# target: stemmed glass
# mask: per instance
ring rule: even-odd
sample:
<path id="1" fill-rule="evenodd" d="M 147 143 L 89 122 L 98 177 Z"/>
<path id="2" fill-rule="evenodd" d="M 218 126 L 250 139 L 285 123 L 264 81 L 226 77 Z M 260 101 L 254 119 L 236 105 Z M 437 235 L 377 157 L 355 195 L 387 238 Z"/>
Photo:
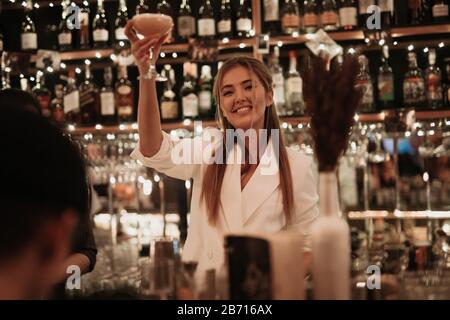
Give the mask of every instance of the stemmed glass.
<path id="1" fill-rule="evenodd" d="M 160 14 L 143 13 L 145 14 L 139 14 L 133 17 L 133 24 L 134 28 L 141 37 L 150 36 L 163 36 L 168 33 L 173 26 L 173 21 L 171 17 L 166 15 Z M 155 56 L 154 51 L 152 46 L 149 50 L 149 68 L 146 74 L 142 76 L 144 80 L 145 79 L 154 79 L 157 81 L 166 81 L 167 78 L 159 74 L 156 69 L 155 62 Z"/>
<path id="2" fill-rule="evenodd" d="M 389 160 L 390 158 L 390 154 L 385 151 L 381 148 L 382 138 L 382 126 L 381 124 L 377 124 L 373 133 L 375 140 L 376 148 L 374 151 L 369 153 L 369 162 L 374 163 L 381 163 Z"/>

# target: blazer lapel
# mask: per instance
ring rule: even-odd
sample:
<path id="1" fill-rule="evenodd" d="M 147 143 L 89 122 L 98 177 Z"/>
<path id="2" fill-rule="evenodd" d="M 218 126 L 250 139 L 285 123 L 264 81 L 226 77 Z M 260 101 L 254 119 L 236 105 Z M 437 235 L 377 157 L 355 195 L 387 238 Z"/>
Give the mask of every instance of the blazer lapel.
<path id="1" fill-rule="evenodd" d="M 243 227 L 243 223 L 241 209 L 241 204 L 240 171 L 241 165 L 236 161 L 231 161 L 233 162 L 227 165 L 222 184 L 221 193 L 220 197 L 222 210 L 229 232 L 240 232 Z M 228 158 L 235 159 L 239 159 L 240 155 L 240 149 L 235 145 Z M 234 158 L 235 154 L 238 155 Z"/>
<path id="2" fill-rule="evenodd" d="M 274 191 L 279 186 L 278 154 L 274 154 L 274 149 L 272 144 L 272 140 L 270 140 L 257 168 L 253 175 L 248 182 L 243 191 L 241 200 L 242 206 L 243 224 L 245 224 L 255 212 L 258 208 Z"/>

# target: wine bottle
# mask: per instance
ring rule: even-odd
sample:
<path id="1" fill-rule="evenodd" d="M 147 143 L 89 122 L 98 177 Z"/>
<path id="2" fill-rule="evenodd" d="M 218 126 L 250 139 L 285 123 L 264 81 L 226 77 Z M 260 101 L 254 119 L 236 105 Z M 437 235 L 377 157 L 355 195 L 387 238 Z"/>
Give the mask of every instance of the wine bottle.
<path id="1" fill-rule="evenodd" d="M 173 16 L 173 13 L 171 5 L 166 1 L 168 0 L 160 0 L 157 5 L 157 12 L 168 16 L 171 17 Z M 174 41 L 174 35 L 175 30 L 176 29 L 172 28 L 170 33 L 166 41 L 167 42 L 169 43 Z"/>
<path id="2" fill-rule="evenodd" d="M 70 23 L 67 18 L 68 14 L 68 8 L 69 4 L 67 0 L 62 0 L 64 1 L 61 1 L 62 10 L 62 14 L 61 21 L 59 27 L 58 39 L 58 43 L 60 51 L 64 51 L 71 50 L 72 48 L 72 31 L 69 27 Z"/>
<path id="3" fill-rule="evenodd" d="M 298 4 L 296 0 L 285 0 L 282 10 L 282 25 L 283 33 L 292 35 L 295 32 L 299 33 L 300 25 L 300 16 Z"/>
<path id="4" fill-rule="evenodd" d="M 263 1 L 264 9 L 264 24 L 267 28 L 267 32 L 272 35 L 277 35 L 280 31 L 280 24 L 279 19 L 280 21 L 279 4 L 279 0 L 265 0 Z"/>
<path id="5" fill-rule="evenodd" d="M 119 122 L 130 122 L 133 120 L 134 112 L 134 97 L 133 88 L 131 82 L 128 78 L 127 66 L 118 65 L 118 80 L 116 84 L 115 91 L 115 99 Z"/>
<path id="6" fill-rule="evenodd" d="M 194 37 L 196 33 L 195 24 L 195 19 L 192 13 L 191 6 L 190 8 L 189 0 L 183 0 L 181 5 L 179 14 L 178 19 L 178 34 L 179 38 L 183 41 L 187 41 L 187 38 Z"/>
<path id="7" fill-rule="evenodd" d="M 136 15 L 146 13 L 150 13 L 150 10 L 148 6 L 145 2 L 145 0 L 139 0 L 139 2 L 137 6 L 136 5 L 135 13 Z"/>
<path id="8" fill-rule="evenodd" d="M 319 26 L 319 19 L 317 5 L 315 1 L 313 0 L 305 0 L 303 6 L 303 26 L 305 33 L 312 33 L 316 32 Z"/>
<path id="9" fill-rule="evenodd" d="M 120 0 L 119 4 L 119 8 L 115 22 L 115 41 L 116 47 L 124 47 L 128 46 L 129 42 L 128 39 L 125 34 L 125 27 L 128 21 L 128 14 L 126 5 L 125 0 Z"/>
<path id="10" fill-rule="evenodd" d="M 215 21 L 214 16 L 213 9 L 211 5 L 210 0 L 203 0 L 201 5 L 199 9 L 198 22 L 198 37 L 205 39 L 214 39 L 216 34 L 215 25 Z"/>
<path id="11" fill-rule="evenodd" d="M 67 123 L 76 124 L 80 123 L 80 119 L 79 96 L 79 91 L 76 82 L 76 75 L 74 69 L 70 69 L 68 73 L 67 84 L 64 90 L 64 94 L 63 101 L 65 118 Z"/>
<path id="12" fill-rule="evenodd" d="M 359 112 L 366 113 L 375 111 L 373 87 L 368 65 L 369 65 L 368 59 L 365 55 L 361 55 L 358 57 L 358 61 L 360 68 L 359 73 L 357 76 L 357 86 L 362 90 L 363 94 L 362 100 L 359 108 Z"/>
<path id="13" fill-rule="evenodd" d="M 44 74 L 41 70 L 38 70 L 36 74 L 36 83 L 32 90 L 32 92 L 36 97 L 39 102 L 42 116 L 48 119 L 52 118 L 51 117 L 50 102 L 51 98 L 50 92 L 46 87 L 45 85 Z"/>
<path id="14" fill-rule="evenodd" d="M 112 70 L 110 66 L 105 69 L 104 78 L 104 85 L 101 89 L 100 94 L 100 114 L 101 122 L 105 124 L 115 124 L 117 120 L 117 113 L 115 99 L 114 90 L 112 87 Z"/>
<path id="15" fill-rule="evenodd" d="M 285 102 L 286 104 L 285 97 L 285 83 L 283 74 L 283 70 L 279 62 L 279 47 L 275 45 L 274 50 L 274 54 L 272 60 L 272 64 L 270 70 L 272 75 L 274 86 L 274 103 L 276 107 L 277 112 L 280 117 L 286 115 Z"/>
<path id="16" fill-rule="evenodd" d="M 222 0 L 220 11 L 220 17 L 219 21 L 217 25 L 218 30 L 218 34 L 220 38 L 230 38 L 233 36 L 232 29 L 232 16 L 230 0 Z"/>
<path id="17" fill-rule="evenodd" d="M 432 11 L 433 21 L 441 23 L 447 22 L 449 19 L 449 10 L 448 1 L 444 0 L 435 0 L 433 5 L 432 7 Z"/>
<path id="18" fill-rule="evenodd" d="M 293 50 L 289 51 L 290 65 L 289 72 L 287 73 L 286 84 L 286 95 L 287 115 L 295 115 L 299 116 L 304 114 L 304 104 L 302 86 L 303 88 L 303 82 L 300 74 L 297 69 L 297 59 L 296 52 Z"/>
<path id="19" fill-rule="evenodd" d="M 403 85 L 404 105 L 406 108 L 417 109 L 424 109 L 426 101 L 426 97 L 425 82 L 422 70 L 418 67 L 416 55 L 413 51 L 408 53 L 409 68 L 405 75 Z"/>
<path id="20" fill-rule="evenodd" d="M 357 10 L 355 0 L 341 0 L 341 4 L 340 6 L 339 13 L 341 28 L 344 30 L 352 30 L 356 28 L 357 26 Z"/>
<path id="21" fill-rule="evenodd" d="M 199 97 L 199 110 L 200 116 L 207 118 L 211 118 L 215 115 L 213 113 L 212 84 L 211 67 L 208 65 L 203 65 L 201 69 L 201 75 L 198 86 L 199 88 L 198 99 Z"/>
<path id="22" fill-rule="evenodd" d="M 428 53 L 428 66 L 425 73 L 427 94 L 427 100 L 428 108 L 433 109 L 438 109 L 442 108 L 443 104 L 443 95 L 442 78 L 442 74 L 440 68 L 436 66 L 436 49 L 430 49 Z"/>
<path id="23" fill-rule="evenodd" d="M 168 80 L 164 83 L 165 88 L 162 96 L 160 101 L 161 121 L 171 120 L 177 120 L 180 116 L 179 107 L 176 95 L 173 89 L 175 82 L 174 70 L 168 64 L 164 66 L 163 73 Z"/>
<path id="24" fill-rule="evenodd" d="M 90 67 L 90 61 L 86 59 L 85 64 L 85 79 L 80 86 L 80 101 L 81 123 L 84 125 L 93 125 L 97 121 L 99 108 L 99 93 L 93 79 Z"/>
<path id="25" fill-rule="evenodd" d="M 196 118 L 198 115 L 199 101 L 198 97 L 195 83 L 196 73 L 196 65 L 187 61 L 183 66 L 184 82 L 180 92 L 182 102 L 182 106 L 183 118 Z"/>
<path id="26" fill-rule="evenodd" d="M 240 5 L 238 11 L 237 10 L 236 25 L 237 37 L 242 38 L 247 38 L 251 36 L 250 32 L 252 28 L 252 19 L 251 9 L 249 5 L 247 0 L 240 0 Z"/>
<path id="27" fill-rule="evenodd" d="M 32 9 L 33 7 L 32 0 L 27 0 L 27 6 L 25 9 L 25 17 L 22 23 L 21 30 L 21 49 L 24 51 L 33 51 L 37 50 L 37 35 L 35 25 L 31 16 Z"/>
<path id="28" fill-rule="evenodd" d="M 82 2 L 82 5 L 79 12 L 80 29 L 79 36 L 80 34 L 79 44 L 81 49 L 86 49 L 90 47 L 89 37 L 90 33 L 90 13 L 89 4 L 86 0 Z"/>
<path id="29" fill-rule="evenodd" d="M 334 31 L 338 29 L 339 24 L 339 20 L 337 8 L 335 0 L 323 0 L 322 3 L 321 22 L 324 30 L 327 31 Z"/>
<path id="30" fill-rule="evenodd" d="M 379 68 L 378 77 L 378 99 L 381 110 L 394 108 L 395 97 L 394 82 L 394 76 L 393 71 L 389 63 L 389 51 L 388 46 L 384 45 L 382 52 L 382 62 Z"/>
<path id="31" fill-rule="evenodd" d="M 378 5 L 376 0 L 359 0 L 359 25 L 362 29 L 367 27 L 367 22 L 368 18 L 372 15 L 372 13 L 368 13 L 368 10 L 370 6 Z"/>
<path id="32" fill-rule="evenodd" d="M 98 0 L 97 12 L 93 22 L 93 42 L 95 48 L 104 48 L 108 46 L 109 36 L 108 23 L 103 4 L 103 0 Z"/>

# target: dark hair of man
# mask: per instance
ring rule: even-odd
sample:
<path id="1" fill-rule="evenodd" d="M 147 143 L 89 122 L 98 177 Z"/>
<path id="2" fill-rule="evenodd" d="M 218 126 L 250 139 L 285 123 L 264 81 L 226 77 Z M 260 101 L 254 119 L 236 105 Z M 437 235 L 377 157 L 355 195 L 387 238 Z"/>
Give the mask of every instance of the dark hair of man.
<path id="1" fill-rule="evenodd" d="M 12 109 L 16 110 L 18 108 L 33 112 L 34 113 L 41 114 L 41 109 L 40 104 L 36 97 L 32 94 L 28 92 L 14 88 L 6 89 L 0 91 L 0 109 Z"/>
<path id="2" fill-rule="evenodd" d="M 29 243 L 33 241 L 46 223 L 61 216 L 64 211 L 71 208 L 80 214 L 79 219 L 83 220 L 88 213 L 88 192 L 84 162 L 79 150 L 62 131 L 40 116 L 23 110 L 13 110 L 4 107 L 0 104 L 0 180 L 2 186 L 0 192 L 0 261 L 6 258 L 11 258 L 19 254 Z"/>

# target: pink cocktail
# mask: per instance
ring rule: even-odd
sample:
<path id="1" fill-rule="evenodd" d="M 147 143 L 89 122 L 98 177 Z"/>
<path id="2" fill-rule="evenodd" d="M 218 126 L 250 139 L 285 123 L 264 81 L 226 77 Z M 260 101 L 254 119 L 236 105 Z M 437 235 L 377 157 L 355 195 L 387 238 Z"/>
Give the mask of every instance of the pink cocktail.
<path id="1" fill-rule="evenodd" d="M 133 29 L 140 35 L 144 37 L 161 37 L 169 33 L 174 24 L 172 18 L 169 16 L 161 14 L 143 13 L 145 14 L 140 14 L 133 17 Z M 149 57 L 150 61 L 149 68 L 147 72 L 143 77 L 145 79 L 154 79 L 157 81 L 166 81 L 167 79 L 157 73 L 154 61 L 154 55 L 153 48 L 150 48 L 149 53 Z"/>

